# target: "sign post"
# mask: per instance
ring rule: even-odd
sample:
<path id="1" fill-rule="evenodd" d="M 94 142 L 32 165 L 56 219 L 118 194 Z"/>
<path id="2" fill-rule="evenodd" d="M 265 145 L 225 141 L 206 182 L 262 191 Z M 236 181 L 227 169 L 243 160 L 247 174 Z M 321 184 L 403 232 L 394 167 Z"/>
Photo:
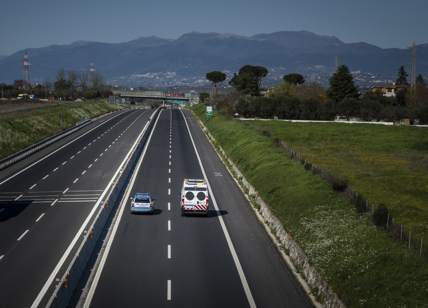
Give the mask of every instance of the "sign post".
<path id="1" fill-rule="evenodd" d="M 208 106 L 206 108 L 206 112 L 207 118 L 208 120 L 208 115 L 212 115 L 212 106 Z"/>

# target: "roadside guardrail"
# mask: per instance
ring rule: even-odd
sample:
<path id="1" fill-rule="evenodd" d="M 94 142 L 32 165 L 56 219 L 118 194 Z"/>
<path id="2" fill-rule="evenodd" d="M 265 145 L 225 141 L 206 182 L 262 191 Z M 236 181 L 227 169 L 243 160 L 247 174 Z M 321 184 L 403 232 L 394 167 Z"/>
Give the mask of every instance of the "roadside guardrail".
<path id="1" fill-rule="evenodd" d="M 89 228 L 83 235 L 84 239 L 74 256 L 67 269 L 56 286 L 55 290 L 46 307 L 55 308 L 66 307 L 77 285 L 94 248 L 108 218 L 121 192 L 124 185 L 127 181 L 135 164 L 145 145 L 148 137 L 160 111 L 164 107 L 159 107 L 150 118 L 143 130 L 141 139 L 135 146 L 130 156 L 121 168 L 121 171 L 111 185 L 105 197 L 101 202 L 95 219 Z"/>
<path id="2" fill-rule="evenodd" d="M 91 122 L 91 118 L 85 118 L 85 119 L 76 123 L 76 125 L 59 133 L 54 135 L 35 144 L 20 151 L 5 158 L 0 161 L 0 170 L 1 170 L 10 165 L 28 156 L 41 149 L 58 140 L 62 138 L 83 127 Z"/>

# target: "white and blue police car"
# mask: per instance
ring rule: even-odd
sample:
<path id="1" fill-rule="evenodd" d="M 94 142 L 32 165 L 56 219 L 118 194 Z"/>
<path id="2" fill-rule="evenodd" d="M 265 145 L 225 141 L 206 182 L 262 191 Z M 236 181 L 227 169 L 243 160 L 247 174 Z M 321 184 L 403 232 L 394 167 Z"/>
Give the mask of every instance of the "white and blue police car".
<path id="1" fill-rule="evenodd" d="M 138 212 L 142 212 L 153 213 L 155 208 L 155 200 L 157 199 L 152 199 L 150 193 L 136 193 L 134 198 L 129 198 L 132 200 L 131 203 L 130 210 L 131 208 L 131 214 Z"/>

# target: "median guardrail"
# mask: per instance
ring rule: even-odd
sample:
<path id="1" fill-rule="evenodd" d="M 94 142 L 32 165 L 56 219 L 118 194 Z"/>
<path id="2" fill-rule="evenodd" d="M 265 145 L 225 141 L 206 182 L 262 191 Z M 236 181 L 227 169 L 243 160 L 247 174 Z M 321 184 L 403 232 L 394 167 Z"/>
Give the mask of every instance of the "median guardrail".
<path id="1" fill-rule="evenodd" d="M 76 125 L 59 133 L 54 135 L 20 151 L 5 158 L 0 161 L 0 170 L 1 170 L 10 165 L 24 158 L 45 147 L 62 138 L 83 127 L 91 122 L 91 118 L 85 118 L 85 119 L 76 123 Z"/>
<path id="2" fill-rule="evenodd" d="M 92 224 L 83 235 L 84 238 L 70 264 L 55 288 L 54 294 L 51 297 L 46 307 L 55 308 L 66 307 L 77 285 L 94 248 L 107 220 L 117 201 L 122 189 L 132 173 L 134 167 L 145 145 L 149 135 L 160 111 L 164 107 L 159 107 L 150 118 L 143 130 L 139 141 L 131 152 L 130 156 L 121 168 L 121 171 L 112 183 L 105 197 L 101 202 L 98 211 Z"/>

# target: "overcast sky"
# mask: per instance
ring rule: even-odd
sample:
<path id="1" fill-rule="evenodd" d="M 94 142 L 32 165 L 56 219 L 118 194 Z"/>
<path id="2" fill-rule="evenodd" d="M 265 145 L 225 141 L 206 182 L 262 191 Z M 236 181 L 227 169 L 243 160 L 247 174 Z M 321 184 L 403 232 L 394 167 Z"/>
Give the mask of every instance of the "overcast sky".
<path id="1" fill-rule="evenodd" d="M 346 43 L 365 42 L 384 48 L 394 47 L 403 48 L 416 44 L 428 43 L 428 0 L 291 0 L 219 0 L 215 1 L 197 0 L 156 0 L 152 1 L 134 0 L 113 1 L 109 0 L 76 0 L 72 1 L 54 0 L 23 0 L 3 2 L 0 23 L 0 55 L 9 55 L 26 48 L 36 48 L 56 44 L 69 44 L 77 40 L 96 41 L 110 43 L 126 42 L 144 36 L 155 36 L 175 39 L 184 34 L 192 31 L 228 33 L 249 36 L 261 33 L 270 33 L 280 31 L 295 31 L 306 30 L 318 34 L 335 36 Z"/>

